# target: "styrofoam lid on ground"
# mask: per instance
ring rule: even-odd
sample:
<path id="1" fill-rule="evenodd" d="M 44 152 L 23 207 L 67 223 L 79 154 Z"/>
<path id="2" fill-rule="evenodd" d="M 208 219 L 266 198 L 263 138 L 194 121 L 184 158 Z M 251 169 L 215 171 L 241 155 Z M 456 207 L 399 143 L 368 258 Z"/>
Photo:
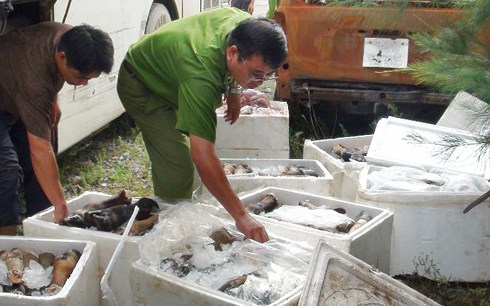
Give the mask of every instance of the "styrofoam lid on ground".
<path id="1" fill-rule="evenodd" d="M 299 302 L 299 306 L 318 305 L 413 305 L 439 305 L 430 299 L 400 282 L 381 272 L 376 271 L 369 265 L 351 255 L 328 244 L 325 240 L 321 239 L 318 243 L 313 256 L 306 284 Z"/>
<path id="2" fill-rule="evenodd" d="M 490 179 L 490 151 L 483 152 L 478 150 L 477 145 L 470 145 L 475 143 L 475 135 L 465 131 L 403 119 L 391 117 L 381 119 L 378 123 L 366 158 L 368 162 L 383 165 L 398 165 L 429 169 L 437 169 L 448 172 L 461 173 L 484 177 L 486 179 Z M 458 145 L 451 150 L 445 146 L 449 139 L 462 141 L 469 145 Z"/>
<path id="3" fill-rule="evenodd" d="M 480 115 L 490 108 L 490 105 L 470 94 L 461 90 L 451 102 L 437 123 L 438 126 L 441 126 L 465 130 L 475 134 L 486 134 L 490 133 L 490 121 L 488 117 Z"/>

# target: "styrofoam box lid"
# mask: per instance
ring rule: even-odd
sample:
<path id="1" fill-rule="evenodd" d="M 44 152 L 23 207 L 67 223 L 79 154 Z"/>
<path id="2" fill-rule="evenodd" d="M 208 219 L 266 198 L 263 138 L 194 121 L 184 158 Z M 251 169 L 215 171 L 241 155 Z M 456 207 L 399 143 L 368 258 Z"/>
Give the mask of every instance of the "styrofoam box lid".
<path id="1" fill-rule="evenodd" d="M 315 249 L 306 283 L 298 306 L 321 305 L 358 305 L 362 304 L 383 305 L 440 305 L 404 284 L 381 272 L 375 270 L 369 265 L 351 255 L 332 246 L 322 239 L 318 243 Z"/>
<path id="2" fill-rule="evenodd" d="M 264 169 L 268 167 L 275 166 L 303 166 L 308 169 L 314 170 L 318 173 L 318 178 L 324 178 L 332 180 L 333 178 L 329 171 L 325 167 L 323 164 L 316 160 L 308 159 L 243 159 L 221 158 L 221 163 L 231 163 L 238 164 L 245 163 L 251 168 L 257 168 Z M 298 179 L 311 179 L 317 177 L 307 176 L 277 176 L 273 178 L 282 179 L 286 178 L 289 179 L 293 178 Z M 255 176 L 253 172 L 249 174 L 231 175 L 227 177 L 237 179 L 235 178 L 244 177 L 252 178 Z M 268 177 L 266 176 L 260 176 L 263 177 Z"/>
<path id="3" fill-rule="evenodd" d="M 18 296 L 14 294 L 0 292 L 0 300 L 14 297 L 27 304 L 39 303 L 41 301 L 53 301 L 66 298 L 71 290 L 82 270 L 87 263 L 93 265 L 93 262 L 88 262 L 89 257 L 93 257 L 94 248 L 96 247 L 96 243 L 91 241 L 55 239 L 33 238 L 18 236 L 0 236 L 0 249 L 5 250 L 11 250 L 12 248 L 29 249 L 38 253 L 49 252 L 57 256 L 61 255 L 69 249 L 76 249 L 82 253 L 82 254 L 71 275 L 59 293 L 52 296 Z M 8 304 L 8 301 L 3 301 Z"/>
<path id="4" fill-rule="evenodd" d="M 445 142 L 444 138 L 451 137 L 457 138 L 472 143 L 474 142 L 474 135 L 465 131 L 414 121 L 399 118 L 389 117 L 388 119 L 384 118 L 378 122 L 366 159 L 370 163 L 385 165 L 389 166 L 394 165 L 408 166 L 429 169 L 436 169 L 448 172 L 469 174 L 490 179 L 490 154 L 479 156 L 475 150 L 475 145 L 468 145 L 456 147 L 450 157 L 440 153 L 447 152 L 443 146 L 437 145 Z M 418 136 L 433 144 L 425 143 L 420 143 L 410 140 L 410 136 Z"/>
<path id="5" fill-rule="evenodd" d="M 461 90 L 454 98 L 449 105 L 446 110 L 440 118 L 436 125 L 465 130 L 472 133 L 479 134 L 485 134 L 490 132 L 490 126 L 487 117 L 478 115 L 482 113 L 488 106 L 488 104 L 474 96 Z"/>

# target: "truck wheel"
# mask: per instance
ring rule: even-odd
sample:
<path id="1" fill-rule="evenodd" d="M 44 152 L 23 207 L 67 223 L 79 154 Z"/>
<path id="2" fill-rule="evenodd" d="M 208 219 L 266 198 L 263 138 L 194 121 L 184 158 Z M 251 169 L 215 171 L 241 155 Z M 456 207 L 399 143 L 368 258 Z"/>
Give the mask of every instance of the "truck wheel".
<path id="1" fill-rule="evenodd" d="M 163 4 L 159 3 L 153 3 L 150 9 L 149 14 L 149 15 L 145 29 L 145 34 L 149 34 L 153 32 L 158 29 L 158 28 L 171 21 L 172 21 L 170 14 L 167 8 Z"/>

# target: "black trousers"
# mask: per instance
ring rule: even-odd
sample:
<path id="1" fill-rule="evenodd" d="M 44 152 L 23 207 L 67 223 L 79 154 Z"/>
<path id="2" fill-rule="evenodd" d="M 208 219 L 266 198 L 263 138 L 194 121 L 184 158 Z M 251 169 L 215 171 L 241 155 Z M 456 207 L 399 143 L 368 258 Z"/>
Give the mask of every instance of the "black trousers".
<path id="1" fill-rule="evenodd" d="M 4 112 L 0 112 L 0 226 L 13 225 L 18 224 L 21 216 L 21 194 L 23 192 L 26 205 L 25 216 L 31 216 L 51 206 L 51 204 L 40 187 L 32 167 L 26 129 L 19 117 Z"/>

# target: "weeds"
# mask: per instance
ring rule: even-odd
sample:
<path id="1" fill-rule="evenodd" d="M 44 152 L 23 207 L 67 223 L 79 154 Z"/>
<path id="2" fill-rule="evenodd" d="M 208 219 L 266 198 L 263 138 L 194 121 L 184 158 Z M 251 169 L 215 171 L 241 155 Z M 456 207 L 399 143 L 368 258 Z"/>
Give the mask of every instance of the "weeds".
<path id="1" fill-rule="evenodd" d="M 73 197 L 87 191 L 97 191 L 111 194 L 115 194 L 124 188 L 136 196 L 153 195 L 149 157 L 146 152 L 141 134 L 125 115 L 111 124 L 108 129 L 91 140 L 76 146 L 63 153 L 59 158 L 61 180 L 68 197 Z"/>
<path id="2" fill-rule="evenodd" d="M 414 265 L 415 269 L 415 273 L 421 276 L 436 280 L 441 283 L 447 283 L 448 281 L 441 275 L 440 270 L 432 257 L 426 254 L 421 254 L 412 261 Z"/>

